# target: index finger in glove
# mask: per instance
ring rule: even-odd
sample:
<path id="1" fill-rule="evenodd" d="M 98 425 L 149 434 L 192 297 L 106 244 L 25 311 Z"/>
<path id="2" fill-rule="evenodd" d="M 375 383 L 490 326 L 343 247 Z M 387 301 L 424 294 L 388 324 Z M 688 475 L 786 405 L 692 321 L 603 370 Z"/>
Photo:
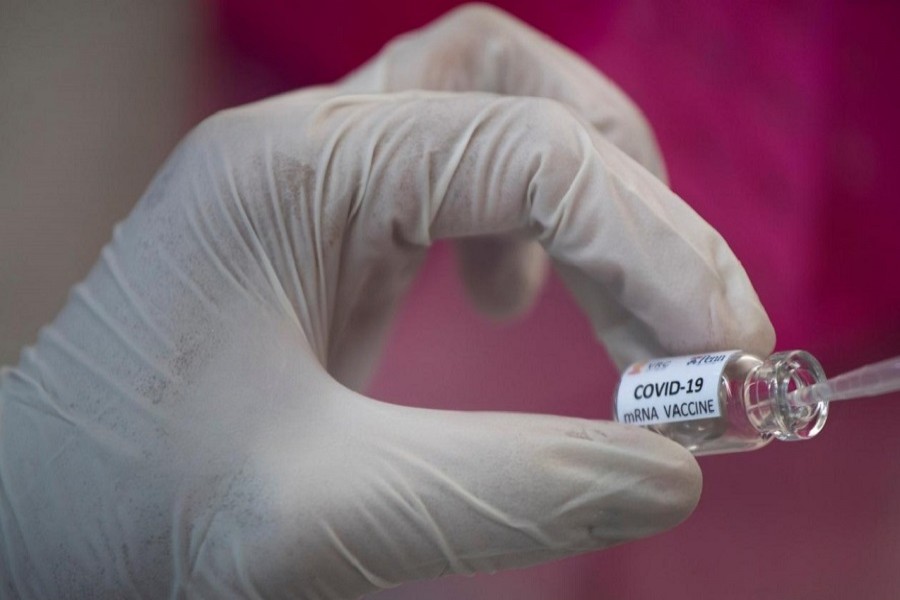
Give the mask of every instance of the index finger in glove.
<path id="1" fill-rule="evenodd" d="M 666 177 L 664 163 L 651 129 L 635 104 L 614 84 L 583 59 L 546 36 L 498 9 L 484 5 L 467 5 L 452 11 L 428 26 L 394 40 L 370 62 L 344 80 L 339 87 L 344 92 L 393 92 L 411 89 L 454 91 L 481 91 L 507 95 L 551 98 L 566 104 L 607 139 L 664 181 Z M 482 311 L 495 316 L 507 316 L 521 313 L 530 307 L 542 286 L 546 269 L 545 255 L 533 244 L 516 237 L 494 237 L 458 240 L 457 249 L 461 274 L 471 298 Z"/>
<path id="2" fill-rule="evenodd" d="M 613 83 L 583 59 L 546 36 L 500 10 L 486 5 L 472 4 L 456 9 L 424 28 L 399 37 L 390 43 L 372 60 L 340 82 L 339 89 L 346 93 L 394 92 L 415 89 L 442 91 L 479 91 L 507 95 L 551 98 L 566 104 L 615 145 L 661 179 L 666 177 L 664 165 L 651 129 L 635 104 Z"/>
<path id="3" fill-rule="evenodd" d="M 338 96 L 327 101 L 312 115 L 313 134 L 331 138 L 329 154 L 318 159 L 336 179 L 321 186 L 337 190 L 350 181 L 362 182 L 346 205 L 336 204 L 329 209 L 348 212 L 353 244 L 345 244 L 341 259 L 347 273 L 365 272 L 374 254 L 403 264 L 407 255 L 440 238 L 532 232 L 551 256 L 577 277 L 579 297 L 614 359 L 621 365 L 647 356 L 730 347 L 765 352 L 773 345 L 773 329 L 741 265 L 721 237 L 665 185 L 554 101 L 531 98 L 510 98 L 481 94 L 426 94 L 420 92 L 386 96 Z"/>

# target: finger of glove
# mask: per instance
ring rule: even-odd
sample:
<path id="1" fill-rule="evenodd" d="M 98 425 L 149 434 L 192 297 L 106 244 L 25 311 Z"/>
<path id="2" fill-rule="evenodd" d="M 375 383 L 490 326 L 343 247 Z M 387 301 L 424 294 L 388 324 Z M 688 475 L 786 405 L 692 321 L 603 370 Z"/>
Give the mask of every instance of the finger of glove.
<path id="1" fill-rule="evenodd" d="M 408 93 L 391 96 L 333 98 L 320 108 L 318 120 L 341 132 L 342 138 L 326 158 L 343 181 L 362 181 L 362 190 L 350 208 L 337 208 L 353 215 L 342 258 L 345 280 L 353 282 L 377 260 L 403 262 L 438 238 L 533 232 L 553 258 L 578 273 L 575 290 L 618 364 L 656 354 L 735 347 L 764 352 L 772 345 L 773 330 L 743 269 L 720 236 L 666 186 L 556 102 L 542 99 L 498 97 L 480 94 L 452 95 Z M 338 298 L 356 298 L 351 288 Z"/>
<path id="2" fill-rule="evenodd" d="M 412 580 L 457 573 L 469 574 L 525 566 L 602 548 L 664 531 L 685 519 L 697 504 L 702 478 L 694 458 L 683 448 L 651 432 L 611 423 L 539 415 L 434 411 L 374 403 L 362 398 L 350 405 L 353 417 L 344 420 L 343 429 L 351 434 L 329 444 L 312 462 L 308 450 L 301 460 L 276 459 L 275 476 L 284 495 L 276 502 L 287 521 L 303 525 L 278 528 L 274 536 L 267 535 L 267 550 L 283 568 L 278 569 L 305 579 L 307 594 L 348 598 Z M 286 588 L 301 583 L 284 579 Z M 297 520 L 298 515 L 308 516 L 312 522 Z M 274 583 L 274 577 L 256 578 Z M 304 578 L 310 570 L 316 577 Z"/>
<path id="3" fill-rule="evenodd" d="M 374 58 L 340 82 L 337 88 L 344 93 L 380 93 L 419 89 L 456 92 L 479 91 L 505 95 L 552 98 L 570 107 L 610 141 L 661 179 L 666 180 L 664 164 L 651 128 L 639 109 L 615 84 L 582 58 L 531 27 L 495 7 L 477 4 L 460 7 L 421 29 L 396 38 Z"/>
<path id="4" fill-rule="evenodd" d="M 468 5 L 453 11 L 423 29 L 398 38 L 367 64 L 341 82 L 339 88 L 346 92 L 391 92 L 412 89 L 459 91 L 483 91 L 501 94 L 553 98 L 572 108 L 599 132 L 661 179 L 666 179 L 664 164 L 652 131 L 638 108 L 619 88 L 579 56 L 501 10 L 485 5 Z M 545 258 L 533 245 L 516 240 L 464 240 L 457 242 L 463 280 L 477 308 L 490 315 L 500 317 L 521 314 L 532 304 L 543 283 L 546 271 Z"/>
<path id="5" fill-rule="evenodd" d="M 580 306 L 588 315 L 596 332 L 620 368 L 639 360 L 662 355 L 684 354 L 717 349 L 744 349 L 762 355 L 770 354 L 775 344 L 774 329 L 742 266 L 722 237 L 686 204 L 656 180 L 642 175 L 641 170 L 600 136 L 588 130 L 593 146 L 609 171 L 616 174 L 614 189 L 623 201 L 610 203 L 609 222 L 621 226 L 604 228 L 605 265 L 596 266 L 610 276 L 605 285 L 599 285 L 589 269 L 567 259 L 565 253 L 555 254 L 554 265 Z M 640 198 L 644 202 L 633 202 L 628 198 Z"/>

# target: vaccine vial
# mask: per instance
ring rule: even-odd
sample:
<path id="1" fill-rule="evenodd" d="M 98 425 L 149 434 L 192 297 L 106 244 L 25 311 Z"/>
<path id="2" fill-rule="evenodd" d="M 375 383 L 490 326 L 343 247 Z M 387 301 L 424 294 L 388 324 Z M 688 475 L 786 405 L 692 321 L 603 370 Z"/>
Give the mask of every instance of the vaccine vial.
<path id="1" fill-rule="evenodd" d="M 827 418 L 828 402 L 822 402 L 807 406 L 788 401 L 788 395 L 795 390 L 826 380 L 820 363 L 807 352 L 798 350 L 778 353 L 762 358 L 742 351 L 734 350 L 689 356 L 656 359 L 633 364 L 625 370 L 615 393 L 613 415 L 618 422 L 642 426 L 676 441 L 697 456 L 751 450 L 763 447 L 774 439 L 786 441 L 803 440 L 814 437 L 823 427 Z"/>

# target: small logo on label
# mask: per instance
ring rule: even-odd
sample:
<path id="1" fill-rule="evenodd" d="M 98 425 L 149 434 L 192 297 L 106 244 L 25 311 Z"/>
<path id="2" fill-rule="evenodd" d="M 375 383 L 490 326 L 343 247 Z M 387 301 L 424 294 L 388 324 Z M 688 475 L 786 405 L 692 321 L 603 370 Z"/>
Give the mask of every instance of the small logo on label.
<path id="1" fill-rule="evenodd" d="M 721 354 L 705 354 L 691 357 L 686 364 L 687 366 L 696 365 L 705 365 L 718 363 L 724 361 L 727 357 L 727 355 Z"/>
<path id="2" fill-rule="evenodd" d="M 630 375 L 634 375 L 638 374 L 642 371 L 644 366 L 646 366 L 647 362 L 642 362 L 640 363 L 636 363 L 631 366 L 627 374 Z"/>

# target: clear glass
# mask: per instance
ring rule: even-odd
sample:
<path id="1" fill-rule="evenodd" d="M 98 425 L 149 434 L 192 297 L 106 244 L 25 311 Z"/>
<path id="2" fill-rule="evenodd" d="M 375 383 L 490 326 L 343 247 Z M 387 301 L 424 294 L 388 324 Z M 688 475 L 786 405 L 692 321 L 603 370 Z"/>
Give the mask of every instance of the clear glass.
<path id="1" fill-rule="evenodd" d="M 703 455 L 753 450 L 763 447 L 775 439 L 790 441 L 808 439 L 815 436 L 824 426 L 828 412 L 828 402 L 820 402 L 811 406 L 798 406 L 788 401 L 787 393 L 826 380 L 820 363 L 808 352 L 797 350 L 774 354 L 764 359 L 748 353 L 736 353 L 728 359 L 719 378 L 717 396 L 721 409 L 719 417 L 649 425 L 645 427 L 677 442 L 696 455 Z"/>

